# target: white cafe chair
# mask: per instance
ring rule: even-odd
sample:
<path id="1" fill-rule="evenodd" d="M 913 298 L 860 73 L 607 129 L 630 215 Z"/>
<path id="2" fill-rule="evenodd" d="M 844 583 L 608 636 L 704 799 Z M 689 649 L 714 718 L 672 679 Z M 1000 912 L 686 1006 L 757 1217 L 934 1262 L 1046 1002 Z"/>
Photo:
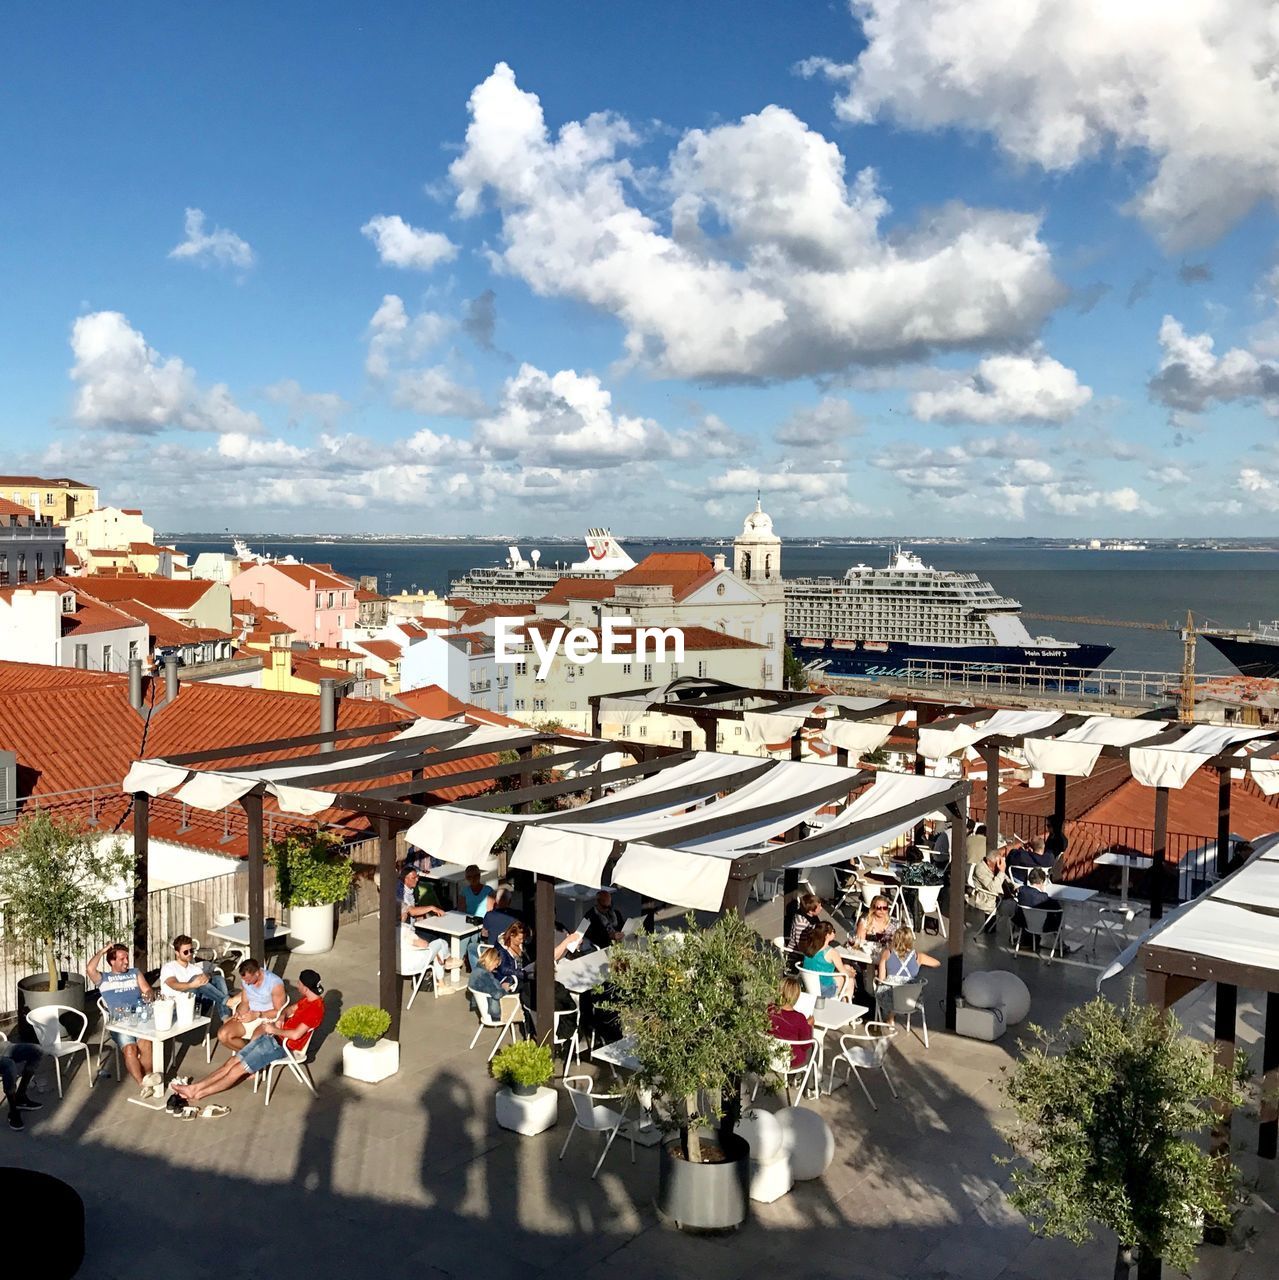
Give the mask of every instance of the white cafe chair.
<path id="1" fill-rule="evenodd" d="M 121 1078 L 121 1050 L 114 1040 L 108 1033 L 106 1028 L 111 1016 L 104 1000 L 99 997 L 97 1004 L 100 1020 L 100 1038 L 96 1070 L 100 1074 L 102 1070 L 105 1056 L 109 1052 L 114 1056 L 114 1072 L 117 1083 Z"/>
<path id="2" fill-rule="evenodd" d="M 61 1071 L 61 1058 L 84 1053 L 86 1074 L 90 1088 L 95 1084 L 90 1048 L 84 1039 L 88 1023 L 87 1015 L 83 1011 L 61 1005 L 47 1005 L 27 1011 L 27 1019 L 35 1034 L 41 1051 L 53 1060 L 59 1097 L 63 1098 L 63 1085 Z M 74 1019 L 79 1019 L 79 1030 L 69 1038 L 65 1036 L 60 1020 L 61 1015 L 69 1015 Z"/>
<path id="3" fill-rule="evenodd" d="M 397 971 L 400 977 L 412 978 L 412 990 L 407 1005 L 410 1010 L 416 997 L 428 976 L 431 978 L 431 986 L 433 994 L 437 1000 L 439 995 L 438 982 L 442 969 L 437 971 L 429 956 L 429 949 L 406 946 L 400 941 L 397 953 Z"/>
<path id="4" fill-rule="evenodd" d="M 574 1120 L 558 1157 L 563 1159 L 573 1135 L 578 1129 L 607 1135 L 604 1147 L 591 1175 L 593 1181 L 627 1118 L 624 1110 L 615 1110 L 600 1103 L 623 1100 L 621 1094 L 592 1094 L 593 1081 L 590 1076 L 579 1075 L 564 1078 L 562 1082 L 574 1107 Z M 635 1164 L 634 1135 L 628 1132 L 631 1149 L 631 1162 Z"/>
<path id="5" fill-rule="evenodd" d="M 286 1069 L 298 1079 L 309 1091 L 313 1096 L 318 1096 L 316 1088 L 307 1063 L 310 1042 L 316 1029 L 312 1027 L 306 1031 L 302 1045 L 291 1050 L 283 1038 L 280 1042 L 286 1056 L 268 1064 L 266 1068 L 254 1074 L 254 1094 L 258 1092 L 259 1084 L 265 1074 L 265 1097 L 264 1106 L 269 1106 L 275 1081 L 275 1074 L 278 1070 Z"/>
<path id="6" fill-rule="evenodd" d="M 781 1088 L 785 1092 L 788 1105 L 796 1105 L 791 1096 L 792 1081 L 797 1081 L 797 1099 L 802 1100 L 810 1087 L 817 1087 L 820 1081 L 819 1046 L 816 1038 L 795 1041 L 778 1039 L 772 1050 L 772 1070 L 780 1080 Z M 807 1046 L 809 1051 L 803 1064 L 798 1067 L 792 1066 L 793 1048 Z M 750 1099 L 753 1104 L 761 1086 L 768 1082 L 768 1076 L 757 1078 Z"/>
<path id="7" fill-rule="evenodd" d="M 1034 940 L 1036 953 L 1049 962 L 1060 952 L 1064 915 L 1060 908 L 1028 907 L 1023 906 L 1018 908 L 1012 919 L 1010 947 L 1015 953 L 1026 936 Z M 1051 938 L 1051 943 L 1046 954 L 1043 950 L 1043 943 Z"/>
<path id="8" fill-rule="evenodd" d="M 1101 935 L 1109 938 L 1118 955 L 1129 942 L 1128 929 L 1138 913 L 1132 906 L 1104 906 L 1099 909 L 1098 915 L 1091 928 L 1089 950 L 1095 962 L 1097 956 L 1098 942 Z"/>
<path id="9" fill-rule="evenodd" d="M 922 1040 L 926 1049 L 930 1047 L 925 1012 L 925 1003 L 922 996 L 923 988 L 927 986 L 927 980 L 922 978 L 912 982 L 893 985 L 888 988 L 883 1001 L 891 1010 L 895 1018 L 905 1018 L 906 1033 L 910 1033 L 912 1018 L 918 1016 L 922 1033 Z"/>
<path id="10" fill-rule="evenodd" d="M 821 974 L 801 968 L 796 972 L 804 990 L 818 999 L 837 999 L 852 1000 L 854 983 L 844 974 Z M 833 977 L 836 983 L 837 995 L 823 996 L 821 981 L 822 977 Z"/>
<path id="11" fill-rule="evenodd" d="M 916 894 L 921 930 L 925 921 L 930 918 L 936 920 L 940 936 L 944 939 L 948 937 L 948 926 L 940 905 L 941 885 L 919 885 Z"/>
<path id="12" fill-rule="evenodd" d="M 487 999 L 470 993 L 479 1024 L 467 1049 L 474 1048 L 485 1029 L 497 1029 L 499 1033 L 486 1060 L 491 1061 L 508 1034 L 513 1042 L 519 1038 L 523 1015 L 522 1006 L 517 996 L 509 995 L 501 997 L 501 1015 L 495 1019 L 489 1016 Z"/>
<path id="13" fill-rule="evenodd" d="M 576 1010 L 559 1010 L 554 1012 L 551 1040 L 553 1055 L 556 1048 L 564 1047 L 565 1057 L 562 1075 L 564 1079 L 568 1077 L 575 1059 L 580 1059 L 581 1051 L 579 1035 L 580 1013 Z M 573 1029 L 570 1033 L 561 1026 L 564 1019 L 573 1019 Z"/>
<path id="14" fill-rule="evenodd" d="M 896 1027 L 880 1022 L 871 1022 L 855 1033 L 840 1036 L 840 1053 L 832 1060 L 828 1085 L 828 1093 L 834 1089 L 835 1070 L 841 1063 L 857 1080 L 873 1109 L 878 1109 L 861 1075 L 863 1070 L 880 1070 L 894 1098 L 899 1096 L 887 1071 L 885 1060 L 888 1048 L 897 1033 Z"/>

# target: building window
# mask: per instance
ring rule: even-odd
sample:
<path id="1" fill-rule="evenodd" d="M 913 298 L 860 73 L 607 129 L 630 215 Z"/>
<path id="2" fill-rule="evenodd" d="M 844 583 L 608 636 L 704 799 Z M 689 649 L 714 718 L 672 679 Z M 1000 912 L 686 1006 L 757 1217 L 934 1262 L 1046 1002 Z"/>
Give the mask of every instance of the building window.
<path id="1" fill-rule="evenodd" d="M 523 711 L 525 708 L 525 699 L 514 699 L 514 709 L 518 711 Z"/>
<path id="2" fill-rule="evenodd" d="M 17 575 L 19 584 L 27 581 L 27 575 L 26 552 L 19 552 L 17 556 Z"/>
<path id="3" fill-rule="evenodd" d="M 62 612 L 65 614 L 70 614 L 75 612 L 75 598 L 73 594 L 67 593 L 62 598 Z"/>
<path id="4" fill-rule="evenodd" d="M 8 559 L 7 554 L 0 554 L 0 585 L 7 585 L 9 581 L 9 576 Z"/>
<path id="5" fill-rule="evenodd" d="M 341 594 L 341 600 L 340 602 L 342 607 L 347 607 L 348 603 L 348 593 L 344 591 Z"/>
<path id="6" fill-rule="evenodd" d="M 112 670 L 112 649 L 109 644 L 102 647 L 102 656 L 101 669 L 108 672 Z"/>
<path id="7" fill-rule="evenodd" d="M 130 640 L 128 654 L 130 661 L 139 657 L 139 644 L 137 640 Z"/>
<path id="8" fill-rule="evenodd" d="M 323 607 L 323 601 L 321 593 L 317 592 L 315 598 L 315 606 L 317 610 Z"/>
<path id="9" fill-rule="evenodd" d="M 54 494 L 50 492 L 45 494 L 45 501 L 46 505 L 51 506 L 54 501 Z"/>
<path id="10" fill-rule="evenodd" d="M 534 711 L 545 711 L 545 699 L 534 699 Z"/>
<path id="11" fill-rule="evenodd" d="M 697 667 L 697 676 L 700 678 L 706 675 L 706 662 L 698 662 Z"/>
<path id="12" fill-rule="evenodd" d="M 327 592 L 327 608 L 333 608 L 335 601 L 333 592 Z"/>
<path id="13" fill-rule="evenodd" d="M 35 552 L 36 564 L 36 571 L 37 581 L 42 581 L 45 575 L 44 566 L 44 556 L 42 551 Z"/>
<path id="14" fill-rule="evenodd" d="M 516 663 L 516 675 L 523 676 L 527 674 L 527 662 L 521 661 Z"/>
<path id="15" fill-rule="evenodd" d="M 653 678 L 653 668 L 652 664 L 644 664 L 643 671 L 643 678 L 646 682 Z"/>
<path id="16" fill-rule="evenodd" d="M 338 628 L 344 627 L 344 615 L 338 615 L 337 620 L 337 624 Z"/>
<path id="17" fill-rule="evenodd" d="M 624 663 L 622 669 L 622 675 L 631 675 L 631 668 L 632 664 L 628 663 Z"/>

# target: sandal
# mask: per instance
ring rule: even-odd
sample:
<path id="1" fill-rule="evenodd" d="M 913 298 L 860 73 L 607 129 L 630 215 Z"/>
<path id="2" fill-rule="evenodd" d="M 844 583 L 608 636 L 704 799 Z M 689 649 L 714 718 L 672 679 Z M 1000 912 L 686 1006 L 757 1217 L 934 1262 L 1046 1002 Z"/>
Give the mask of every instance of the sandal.
<path id="1" fill-rule="evenodd" d="M 203 1118 L 221 1118 L 230 1114 L 230 1108 L 219 1104 L 208 1104 L 197 1113 Z"/>
<path id="2" fill-rule="evenodd" d="M 170 1114 L 175 1118 L 182 1121 L 191 1121 L 197 1118 L 200 1113 L 198 1108 L 194 1106 L 185 1106 L 183 1107 L 170 1109 Z"/>

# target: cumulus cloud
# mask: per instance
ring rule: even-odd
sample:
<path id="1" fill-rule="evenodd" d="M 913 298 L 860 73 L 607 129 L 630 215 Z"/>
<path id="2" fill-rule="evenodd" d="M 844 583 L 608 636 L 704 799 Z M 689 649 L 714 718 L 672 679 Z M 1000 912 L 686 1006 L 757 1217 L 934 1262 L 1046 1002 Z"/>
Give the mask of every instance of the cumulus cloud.
<path id="1" fill-rule="evenodd" d="M 1182 467 L 1175 464 L 1168 464 L 1152 468 L 1149 473 L 1149 478 L 1161 488 L 1166 489 L 1178 488 L 1188 485 L 1192 482 L 1192 476 Z"/>
<path id="2" fill-rule="evenodd" d="M 910 398 L 911 411 L 922 421 L 967 422 L 986 424 L 1020 422 L 1058 425 L 1070 419 L 1092 398 L 1092 389 L 1080 384 L 1076 372 L 1039 351 L 1025 356 L 993 356 L 982 360 L 971 374 L 943 389 L 921 391 Z"/>
<path id="3" fill-rule="evenodd" d="M 234 267 L 246 270 L 254 265 L 255 255 L 249 243 L 230 230 L 215 226 L 210 232 L 205 230 L 205 213 L 197 208 L 186 208 L 185 213 L 185 239 L 169 252 L 168 256 L 173 259 L 192 261 L 206 266 L 215 265 Z"/>
<path id="4" fill-rule="evenodd" d="M 70 375 L 77 388 L 73 412 L 76 421 L 85 426 L 108 427 L 139 434 L 155 434 L 171 426 L 185 430 L 252 435 L 262 431 L 258 416 L 238 407 L 224 383 L 201 389 L 194 371 L 176 356 L 165 359 L 147 345 L 144 336 L 119 312 L 101 311 L 79 317 L 72 327 L 71 346 L 75 360 Z"/>
<path id="5" fill-rule="evenodd" d="M 744 512 L 741 503 L 753 501 L 757 492 L 762 493 L 765 507 L 775 516 L 779 514 L 810 520 L 817 520 L 866 514 L 866 508 L 855 501 L 850 491 L 851 476 L 839 466 L 814 470 L 784 463 L 774 468 L 736 467 L 710 478 L 704 487 L 710 496 L 705 509 L 717 519 L 731 518 L 740 519 Z"/>
<path id="6" fill-rule="evenodd" d="M 1112 149 L 1138 152 L 1148 159 L 1154 174 L 1132 201 L 1132 209 L 1171 249 L 1214 240 L 1261 199 L 1273 199 L 1279 187 L 1279 115 L 1274 68 L 1279 60 L 1279 25 L 1274 24 L 1272 0 L 1186 0 L 1172 5 L 1140 0 L 1109 4 L 1077 0 L 850 0 L 868 45 L 851 66 L 813 58 L 800 69 L 827 75 L 842 86 L 836 110 L 853 123 L 885 117 L 915 130 L 955 127 L 989 133 L 1010 156 L 1061 172 Z"/>
<path id="7" fill-rule="evenodd" d="M 449 261 L 457 256 L 458 247 L 443 234 L 413 227 L 397 215 L 381 215 L 370 219 L 360 230 L 377 248 L 380 260 L 386 265 L 419 270 L 430 270 L 440 263 Z"/>
<path id="8" fill-rule="evenodd" d="M 485 402 L 479 393 L 459 383 L 445 366 L 438 365 L 404 372 L 398 376 L 392 399 L 396 406 L 429 415 L 464 418 L 472 418 L 485 411 Z"/>
<path id="9" fill-rule="evenodd" d="M 399 295 L 389 294 L 384 296 L 369 323 L 365 368 L 370 377 L 380 380 L 389 376 L 393 363 L 419 358 L 443 339 L 451 328 L 450 321 L 437 313 L 426 311 L 411 319 Z"/>
<path id="10" fill-rule="evenodd" d="M 848 182 L 840 150 L 788 111 L 772 105 L 733 124 L 683 135 L 660 182 L 670 194 L 669 230 L 630 201 L 631 165 L 620 153 L 637 138 L 627 121 L 601 114 L 565 124 L 553 139 L 536 96 L 518 88 L 511 68 L 501 63 L 472 93 L 465 147 L 450 169 L 460 215 L 474 216 L 490 194 L 501 215 L 501 246 L 491 257 L 497 267 L 521 278 L 540 295 L 572 297 L 615 315 L 625 324 L 627 355 L 666 376 L 731 381 L 789 378 L 991 344 L 1025 343 L 1065 293 L 1054 278 L 1037 216 L 949 205 L 912 230 L 886 234 L 881 224 L 889 212 L 870 169 Z"/>
<path id="11" fill-rule="evenodd" d="M 1149 382 L 1150 393 L 1157 402 L 1180 414 L 1199 414 L 1214 405 L 1234 401 L 1258 401 L 1271 416 L 1279 416 L 1279 364 L 1260 358 L 1250 350 L 1235 347 L 1218 356 L 1215 352 L 1213 340 L 1209 334 L 1188 335 L 1178 321 L 1166 314 L 1158 331 L 1162 356 L 1159 370 Z"/>
<path id="12" fill-rule="evenodd" d="M 1247 496 L 1247 506 L 1270 512 L 1279 511 L 1279 486 L 1270 476 L 1255 468 L 1246 467 L 1240 470 L 1235 482 L 1235 488 Z"/>
<path id="13" fill-rule="evenodd" d="M 861 425 L 851 404 L 839 397 L 825 397 L 816 405 L 796 409 L 777 430 L 776 439 L 780 445 L 800 448 L 831 449 L 841 445 L 845 439 L 861 433 Z"/>
<path id="14" fill-rule="evenodd" d="M 232 461 L 256 465 L 269 464 L 291 464 L 303 461 L 308 456 L 305 449 L 281 440 L 259 438 L 236 432 L 221 435 L 217 443 L 217 452 L 221 457 Z"/>
<path id="15" fill-rule="evenodd" d="M 296 379 L 283 379 L 263 389 L 267 399 L 286 408 L 290 425 L 296 425 L 306 419 L 311 418 L 325 425 L 330 425 L 350 407 L 340 394 L 329 392 L 310 393 L 305 391 Z"/>

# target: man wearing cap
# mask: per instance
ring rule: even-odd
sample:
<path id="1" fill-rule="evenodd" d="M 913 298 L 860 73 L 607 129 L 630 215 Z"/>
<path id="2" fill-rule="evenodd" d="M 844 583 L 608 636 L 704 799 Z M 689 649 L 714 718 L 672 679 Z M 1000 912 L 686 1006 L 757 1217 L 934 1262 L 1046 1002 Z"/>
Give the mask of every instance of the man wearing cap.
<path id="1" fill-rule="evenodd" d="M 974 867 L 968 898 L 970 904 L 988 914 L 998 911 L 1002 914 L 1009 915 L 1014 911 L 1017 886 L 1007 872 L 1003 853 L 998 849 L 987 853 Z"/>
<path id="2" fill-rule="evenodd" d="M 300 1050 L 306 1046 L 312 1033 L 321 1024 L 324 1015 L 323 986 L 319 973 L 312 969 L 304 969 L 298 976 L 299 1000 L 287 1009 L 281 1022 L 261 1022 L 252 1038 L 216 1071 L 198 1083 L 187 1085 L 174 1085 L 168 1108 L 181 1116 L 194 1111 L 204 1098 L 228 1089 L 285 1057 L 285 1049 Z M 204 1116 L 221 1116 L 227 1113 L 228 1108 L 212 1106 L 201 1111 Z"/>

